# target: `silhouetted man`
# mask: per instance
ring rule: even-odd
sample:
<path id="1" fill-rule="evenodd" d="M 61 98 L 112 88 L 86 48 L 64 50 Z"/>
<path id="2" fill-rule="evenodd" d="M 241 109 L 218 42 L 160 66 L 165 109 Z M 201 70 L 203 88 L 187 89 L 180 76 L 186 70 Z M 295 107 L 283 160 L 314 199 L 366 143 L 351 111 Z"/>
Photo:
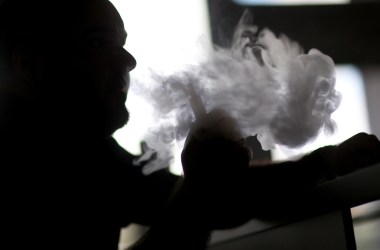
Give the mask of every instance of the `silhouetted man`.
<path id="1" fill-rule="evenodd" d="M 289 163 L 261 168 L 249 168 L 250 153 L 244 145 L 225 138 L 222 131 L 205 140 L 195 137 L 197 128 L 192 131 L 183 154 L 184 178 L 172 175 L 165 170 L 147 176 L 141 175 L 141 167 L 131 165 L 134 157 L 119 146 L 112 137 L 113 133 L 127 123 L 129 114 L 124 105 L 129 85 L 129 73 L 136 65 L 135 59 L 123 48 L 127 35 L 119 14 L 108 0 L 71 0 L 59 1 L 37 0 L 5 0 L 0 9 L 0 150 L 2 211 L 0 224 L 2 228 L 1 249 L 117 249 L 120 229 L 132 222 L 150 225 L 152 229 L 135 249 L 202 249 L 206 246 L 210 231 L 217 228 L 234 227 L 247 221 L 253 214 L 265 211 L 266 203 L 281 196 L 313 185 L 318 181 L 353 170 L 359 165 L 352 163 L 352 169 L 342 169 L 338 163 L 337 156 L 349 148 L 357 149 L 356 144 L 364 145 L 369 153 L 380 149 L 376 138 L 362 134 L 342 146 L 326 148 L 311 155 L 296 163 Z M 368 165 L 379 160 L 371 155 L 361 166 Z M 214 128 L 201 128 L 205 134 Z M 268 189 L 256 189 L 266 184 Z M 256 203 L 250 205 L 254 196 Z"/>

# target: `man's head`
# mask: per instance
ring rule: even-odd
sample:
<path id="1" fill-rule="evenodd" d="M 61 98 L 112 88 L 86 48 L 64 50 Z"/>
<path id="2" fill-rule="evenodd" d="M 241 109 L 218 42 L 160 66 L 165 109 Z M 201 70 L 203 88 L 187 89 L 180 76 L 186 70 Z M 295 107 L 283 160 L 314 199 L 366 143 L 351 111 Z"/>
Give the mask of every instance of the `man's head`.
<path id="1" fill-rule="evenodd" d="M 128 113 L 125 107 L 126 93 L 129 83 L 129 73 L 136 65 L 135 59 L 123 48 L 126 38 L 126 34 L 123 23 L 117 11 L 108 0 L 68 0 L 62 1 L 40 0 L 5 0 L 4 4 L 0 9 L 0 93 L 9 93 L 31 101 L 41 110 L 45 125 L 66 129 L 71 132 L 89 133 L 94 136 L 108 136 L 127 122 L 128 118 Z"/>

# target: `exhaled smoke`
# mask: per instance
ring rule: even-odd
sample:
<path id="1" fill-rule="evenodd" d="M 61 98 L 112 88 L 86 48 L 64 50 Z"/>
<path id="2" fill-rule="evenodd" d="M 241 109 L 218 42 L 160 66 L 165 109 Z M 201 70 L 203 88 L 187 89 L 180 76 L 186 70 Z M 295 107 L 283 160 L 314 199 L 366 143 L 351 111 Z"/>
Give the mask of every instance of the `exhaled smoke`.
<path id="1" fill-rule="evenodd" d="M 231 48 L 215 48 L 205 61 L 184 71 L 171 76 L 160 76 L 152 72 L 152 80 L 149 84 L 149 89 L 140 84 L 138 88 L 155 109 L 155 123 L 146 139 L 148 146 L 157 153 L 157 159 L 149 163 L 144 170 L 148 173 L 166 166 L 172 158 L 171 146 L 176 143 L 182 143 L 189 130 L 191 123 L 195 120 L 190 102 L 190 95 L 188 85 L 192 84 L 193 88 L 203 101 L 207 112 L 217 108 L 221 108 L 237 121 L 243 136 L 257 135 L 263 149 L 268 150 L 278 144 L 293 148 L 300 147 L 316 137 L 323 130 L 328 133 L 333 133 L 335 126 L 330 114 L 336 110 L 340 102 L 340 96 L 334 88 L 335 82 L 335 73 L 334 64 L 331 58 L 314 48 L 305 54 L 299 44 L 290 40 L 284 35 L 277 37 L 269 30 L 265 29 L 259 32 L 257 28 L 248 22 L 250 13 L 245 13 L 241 19 L 235 31 Z M 149 152 L 139 160 L 146 160 L 153 152 Z"/>

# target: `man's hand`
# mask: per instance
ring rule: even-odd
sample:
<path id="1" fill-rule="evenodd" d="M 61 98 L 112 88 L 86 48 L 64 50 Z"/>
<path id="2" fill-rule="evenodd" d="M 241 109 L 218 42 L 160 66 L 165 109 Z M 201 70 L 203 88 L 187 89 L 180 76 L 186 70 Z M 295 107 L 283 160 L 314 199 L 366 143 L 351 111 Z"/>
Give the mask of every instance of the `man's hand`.
<path id="1" fill-rule="evenodd" d="M 185 147 L 182 153 L 182 163 L 184 170 L 184 186 L 185 192 L 191 203 L 186 212 L 199 218 L 204 225 L 210 229 L 216 229 L 234 227 L 240 225 L 248 220 L 248 213 L 243 212 L 245 206 L 243 203 L 247 200 L 246 193 L 248 191 L 246 187 L 246 174 L 251 156 L 250 150 L 244 145 L 244 141 L 241 137 L 239 129 L 235 121 L 221 110 L 214 110 L 197 121 L 190 133 L 185 144 Z"/>
<path id="2" fill-rule="evenodd" d="M 358 133 L 340 144 L 331 146 L 326 146 L 318 149 L 305 156 L 298 161 L 299 166 L 312 166 L 313 172 L 318 173 L 315 176 L 319 182 L 336 178 L 336 177 L 346 175 L 359 169 L 367 167 L 376 163 L 380 162 L 380 142 L 376 136 L 364 133 Z"/>
<path id="3" fill-rule="evenodd" d="M 380 162 L 380 142 L 376 136 L 363 133 L 359 133 L 350 138 L 338 145 L 333 148 L 330 153 L 326 158 L 330 168 L 334 173 L 338 176 L 344 175 L 357 170 L 361 168 L 367 167 L 376 163 Z"/>

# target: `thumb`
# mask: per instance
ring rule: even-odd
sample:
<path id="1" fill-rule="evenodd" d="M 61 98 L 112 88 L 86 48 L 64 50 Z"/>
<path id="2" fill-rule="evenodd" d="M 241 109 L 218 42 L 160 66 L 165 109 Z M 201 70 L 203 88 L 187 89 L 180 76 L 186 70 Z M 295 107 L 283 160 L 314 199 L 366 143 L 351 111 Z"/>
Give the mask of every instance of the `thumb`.
<path id="1" fill-rule="evenodd" d="M 236 120 L 233 119 L 227 112 L 222 109 L 215 109 L 211 111 L 211 112 L 200 117 L 198 119 L 193 125 L 190 131 L 190 135 L 195 137 L 199 141 L 203 141 L 212 139 L 217 138 L 221 138 L 232 141 L 238 141 L 242 139 L 242 135 L 241 130 Z"/>

